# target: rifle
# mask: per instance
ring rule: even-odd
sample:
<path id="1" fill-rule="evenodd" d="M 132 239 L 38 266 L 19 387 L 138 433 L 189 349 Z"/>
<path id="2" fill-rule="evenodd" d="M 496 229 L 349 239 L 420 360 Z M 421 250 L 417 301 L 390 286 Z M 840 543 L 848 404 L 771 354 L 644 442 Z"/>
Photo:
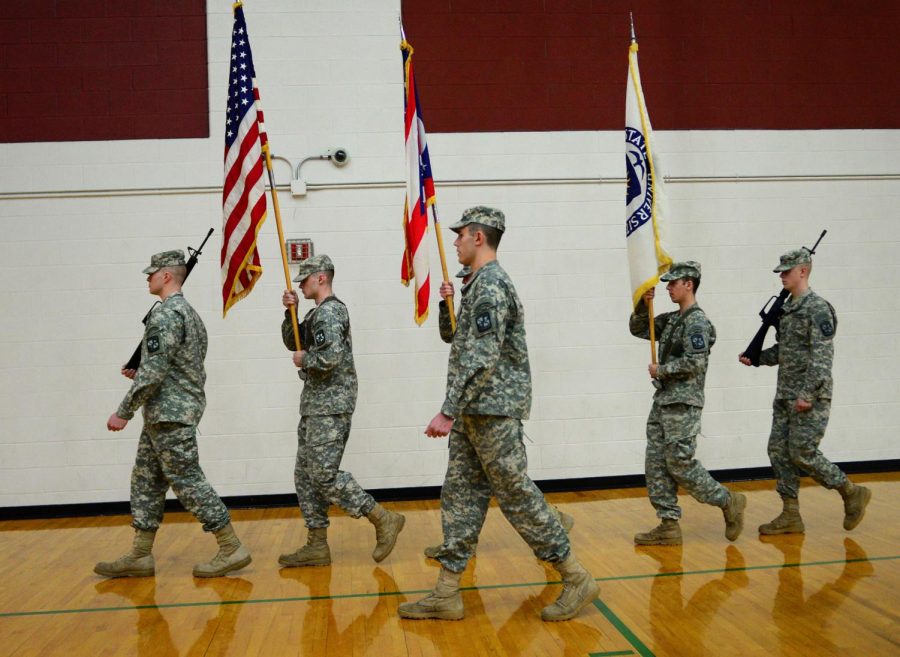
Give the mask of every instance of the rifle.
<path id="1" fill-rule="evenodd" d="M 214 229 L 210 228 L 205 238 L 197 249 L 188 246 L 187 250 L 190 256 L 186 263 L 185 281 L 198 261 L 198 256 L 202 254 L 202 250 L 209 238 L 212 234 Z M 139 343 L 133 354 L 123 368 L 135 370 L 139 367 L 141 359 L 141 349 L 142 343 Z M 146 326 L 153 311 L 160 301 L 156 301 L 143 318 L 142 323 Z"/>
<path id="2" fill-rule="evenodd" d="M 759 314 L 762 320 L 761 326 L 742 355 L 750 360 L 752 365 L 757 368 L 760 364 L 760 356 L 766 336 L 770 327 L 778 327 L 783 311 L 783 306 L 790 293 L 787 289 L 783 289 L 778 296 L 772 296 L 764 305 Z M 827 230 L 823 230 L 820 236 L 812 248 L 802 247 L 812 255 L 827 232 Z"/>

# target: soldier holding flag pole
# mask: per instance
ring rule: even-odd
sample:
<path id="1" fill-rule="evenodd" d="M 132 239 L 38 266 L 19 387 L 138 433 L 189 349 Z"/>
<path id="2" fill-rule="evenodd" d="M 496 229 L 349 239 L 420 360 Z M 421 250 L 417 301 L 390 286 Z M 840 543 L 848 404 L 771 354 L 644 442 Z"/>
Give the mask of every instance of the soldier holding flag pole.
<path id="1" fill-rule="evenodd" d="M 742 531 L 746 496 L 731 492 L 715 481 L 694 457 L 704 401 L 704 383 L 710 350 L 715 341 L 715 329 L 696 303 L 695 295 L 700 282 L 700 263 L 690 261 L 674 264 L 663 243 L 665 204 L 662 182 L 653 157 L 653 134 L 642 90 L 637 57 L 638 46 L 632 19 L 626 102 L 626 239 L 631 279 L 633 310 L 629 324 L 632 335 L 650 340 L 651 358 L 648 371 L 656 391 L 648 419 L 645 471 L 649 496 L 661 523 L 649 532 L 638 533 L 633 540 L 640 545 L 677 545 L 683 542 L 678 522 L 681 513 L 676 494 L 679 483 L 699 501 L 721 507 L 725 516 L 726 537 L 733 542 Z M 653 297 L 661 273 L 672 300 L 679 305 L 679 311 L 653 316 Z M 657 330 L 661 331 L 660 357 L 657 363 L 655 340 Z"/>

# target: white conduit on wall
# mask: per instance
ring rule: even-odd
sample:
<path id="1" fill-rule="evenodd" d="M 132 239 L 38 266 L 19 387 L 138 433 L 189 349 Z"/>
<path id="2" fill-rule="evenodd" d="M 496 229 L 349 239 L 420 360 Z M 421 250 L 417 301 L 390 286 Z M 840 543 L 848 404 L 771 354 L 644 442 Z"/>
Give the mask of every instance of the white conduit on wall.
<path id="1" fill-rule="evenodd" d="M 17 200 L 98 197 L 175 195 L 221 193 L 221 186 L 140 188 L 73 190 L 48 190 L 29 192 L 0 192 L 0 200 Z M 769 182 L 823 182 L 846 181 L 855 182 L 900 180 L 900 174 L 830 174 L 823 175 L 717 176 L 689 176 L 685 177 L 667 176 L 664 181 L 671 184 L 688 183 L 746 183 Z M 536 178 L 532 179 L 436 180 L 436 188 L 447 187 L 539 185 L 624 184 L 625 178 Z M 405 186 L 404 181 L 374 181 L 370 182 L 330 183 L 308 183 L 307 191 L 349 190 L 364 189 L 401 188 Z M 290 185 L 277 185 L 278 190 L 290 193 Z"/>

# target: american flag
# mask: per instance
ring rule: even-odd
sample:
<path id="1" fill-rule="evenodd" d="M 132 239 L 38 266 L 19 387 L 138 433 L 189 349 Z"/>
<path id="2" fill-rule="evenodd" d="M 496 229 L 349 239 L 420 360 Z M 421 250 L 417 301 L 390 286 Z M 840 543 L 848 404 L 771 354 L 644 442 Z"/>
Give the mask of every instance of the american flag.
<path id="1" fill-rule="evenodd" d="M 257 247 L 257 235 L 266 217 L 265 183 L 263 177 L 263 149 L 268 149 L 252 57 L 242 5 L 239 1 L 234 8 L 234 24 L 232 36 L 228 98 L 226 113 L 223 198 L 223 243 L 221 257 L 223 288 L 223 316 L 238 301 L 250 292 L 263 272 Z"/>
<path id="2" fill-rule="evenodd" d="M 405 286 L 415 279 L 414 308 L 414 319 L 419 326 L 427 319 L 430 287 L 430 278 L 427 246 L 424 242 L 428 229 L 428 215 L 427 208 L 435 202 L 435 193 L 424 125 L 419 104 L 412 64 L 413 49 L 403 36 L 400 46 L 403 58 L 405 90 L 404 102 L 405 110 L 405 135 L 407 171 L 406 194 L 403 223 L 405 239 L 405 247 L 401 269 L 401 280 Z"/>

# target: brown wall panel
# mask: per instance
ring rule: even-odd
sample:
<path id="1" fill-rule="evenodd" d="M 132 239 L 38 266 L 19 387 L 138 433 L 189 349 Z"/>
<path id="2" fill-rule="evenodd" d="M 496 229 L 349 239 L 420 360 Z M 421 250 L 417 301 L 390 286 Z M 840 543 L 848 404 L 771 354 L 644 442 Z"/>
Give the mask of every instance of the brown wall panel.
<path id="1" fill-rule="evenodd" d="M 414 47 L 417 81 L 427 127 L 432 132 L 619 129 L 623 126 L 630 10 L 634 12 L 643 87 L 656 129 L 787 129 L 900 128 L 900 3 L 894 1 L 854 2 L 839 0 L 777 0 L 700 2 L 695 0 L 552 0 L 514 2 L 502 0 L 403 0 L 403 18 L 407 36 Z"/>
<path id="2" fill-rule="evenodd" d="M 203 0 L 106 0 L 0 0 L 0 108 L 7 120 L 0 122 L 0 142 L 67 141 L 154 138 L 209 137 L 206 8 Z"/>

